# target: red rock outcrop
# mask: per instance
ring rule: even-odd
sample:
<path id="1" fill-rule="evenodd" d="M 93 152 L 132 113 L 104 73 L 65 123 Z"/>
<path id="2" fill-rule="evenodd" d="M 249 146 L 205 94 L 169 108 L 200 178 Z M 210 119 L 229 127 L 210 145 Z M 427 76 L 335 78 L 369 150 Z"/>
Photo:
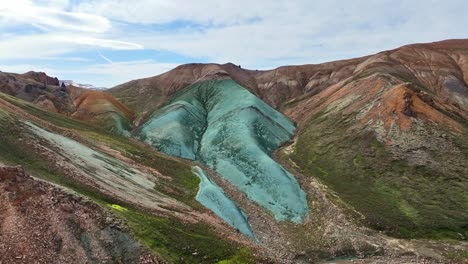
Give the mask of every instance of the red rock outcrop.
<path id="1" fill-rule="evenodd" d="M 55 86 L 59 86 L 60 85 L 59 81 L 57 77 L 51 77 L 47 75 L 47 74 L 43 72 L 38 72 L 30 71 L 28 72 L 20 75 L 20 76 L 27 79 L 31 79 L 43 84 Z"/>
<path id="2" fill-rule="evenodd" d="M 157 259 L 149 254 L 129 235 L 122 231 L 121 224 L 97 205 L 80 197 L 51 185 L 34 179 L 27 175 L 21 167 L 0 167 L 0 262 L 5 263 L 89 263 L 93 262 L 106 263 L 110 261 L 124 263 L 159 263 Z"/>
<path id="3" fill-rule="evenodd" d="M 48 110 L 65 114 L 69 114 L 75 110 L 72 99 L 71 98 L 69 92 L 60 88 L 58 79 L 47 76 L 45 73 L 39 72 L 30 72 L 23 74 L 19 74 L 0 72 L 0 92 L 8 94 L 29 102 L 34 103 Z"/>

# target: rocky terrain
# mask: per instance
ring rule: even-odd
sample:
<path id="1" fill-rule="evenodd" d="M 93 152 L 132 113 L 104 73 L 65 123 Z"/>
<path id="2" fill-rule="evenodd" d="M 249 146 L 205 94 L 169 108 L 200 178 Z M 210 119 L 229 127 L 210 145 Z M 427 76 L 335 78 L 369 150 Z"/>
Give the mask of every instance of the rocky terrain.
<path id="1" fill-rule="evenodd" d="M 33 179 L 20 167 L 0 167 L 0 206 L 1 210 L 0 219 L 0 262 L 7 263 L 159 263 L 158 259 L 141 246 L 125 229 L 121 221 L 113 215 L 87 199 L 53 185 Z"/>
<path id="2" fill-rule="evenodd" d="M 410 45 L 360 58 L 314 65 L 288 66 L 266 71 L 248 70 L 233 64 L 187 64 L 155 77 L 131 81 L 105 91 L 91 91 L 74 86 L 58 87 L 54 79 L 40 73 L 0 75 L 0 110 L 0 163 L 11 165 L 22 165 L 31 175 L 75 191 L 89 198 L 89 206 L 97 216 L 87 223 L 90 240 L 99 244 L 90 254 L 84 241 L 71 239 L 66 242 L 78 244 L 91 263 L 120 257 L 123 249 L 102 243 L 108 211 L 119 219 L 119 238 L 129 242 L 121 246 L 140 248 L 121 262 L 136 263 L 143 254 L 145 260 L 174 263 L 341 263 L 466 263 L 468 229 L 468 126 L 468 40 L 450 40 L 435 43 Z M 23 182 L 12 181 L 19 188 Z M 59 257 L 61 251 L 49 254 Z M 142 250 L 139 243 L 151 251 Z"/>
<path id="3" fill-rule="evenodd" d="M 6 73 L 0 71 L 0 92 L 1 92 L 11 95 L 29 102 L 32 102 L 50 111 L 68 114 L 75 111 L 72 99 L 64 86 L 60 87 L 59 80 L 56 78 L 51 77 L 42 72 L 29 72 L 22 74 Z"/>

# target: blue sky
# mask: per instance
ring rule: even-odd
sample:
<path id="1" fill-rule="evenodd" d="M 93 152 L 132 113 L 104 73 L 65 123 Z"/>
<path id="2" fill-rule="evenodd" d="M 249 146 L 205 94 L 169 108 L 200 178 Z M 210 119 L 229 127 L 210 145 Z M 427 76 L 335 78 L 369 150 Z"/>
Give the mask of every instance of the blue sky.
<path id="1" fill-rule="evenodd" d="M 17 0 L 13 1 L 0 1 L 0 70 L 9 72 L 44 71 L 61 79 L 70 79 L 77 82 L 109 87 L 134 79 L 157 75 L 184 63 L 197 62 L 235 63 L 251 69 L 268 69 L 283 65 L 316 63 L 362 56 L 416 42 L 429 42 L 453 38 L 468 38 L 468 1 L 462 0 L 407 0 L 356 0 L 352 1 L 276 0 L 239 0 L 235 1 L 211 0 L 204 1 L 178 0 Z"/>

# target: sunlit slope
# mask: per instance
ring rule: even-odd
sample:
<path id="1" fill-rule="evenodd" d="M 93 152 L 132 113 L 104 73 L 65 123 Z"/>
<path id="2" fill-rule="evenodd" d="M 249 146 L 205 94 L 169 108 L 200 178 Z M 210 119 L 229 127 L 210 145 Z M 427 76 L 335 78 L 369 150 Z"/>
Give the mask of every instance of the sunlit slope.
<path id="1" fill-rule="evenodd" d="M 286 117 L 269 106 L 231 79 L 222 79 L 197 82 L 180 92 L 164 107 L 156 111 L 151 117 L 136 133 L 136 137 L 152 145 L 159 150 L 172 155 L 190 159 L 194 159 L 207 165 L 216 171 L 246 194 L 249 198 L 272 212 L 277 220 L 291 220 L 297 222 L 301 222 L 307 214 L 307 205 L 304 192 L 300 188 L 294 177 L 270 157 L 272 151 L 291 138 L 295 130 L 294 124 Z"/>

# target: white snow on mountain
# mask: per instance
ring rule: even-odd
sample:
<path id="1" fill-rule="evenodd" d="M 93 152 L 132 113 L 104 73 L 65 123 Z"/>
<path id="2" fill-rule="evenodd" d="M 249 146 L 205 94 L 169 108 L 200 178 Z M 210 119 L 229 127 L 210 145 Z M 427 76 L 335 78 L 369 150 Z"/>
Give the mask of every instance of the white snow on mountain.
<path id="1" fill-rule="evenodd" d="M 97 87 L 91 84 L 87 84 L 77 83 L 72 80 L 60 80 L 60 84 L 64 83 L 67 86 L 71 85 L 74 86 L 83 88 L 87 89 L 96 90 L 104 90 L 108 88 L 104 87 Z"/>

